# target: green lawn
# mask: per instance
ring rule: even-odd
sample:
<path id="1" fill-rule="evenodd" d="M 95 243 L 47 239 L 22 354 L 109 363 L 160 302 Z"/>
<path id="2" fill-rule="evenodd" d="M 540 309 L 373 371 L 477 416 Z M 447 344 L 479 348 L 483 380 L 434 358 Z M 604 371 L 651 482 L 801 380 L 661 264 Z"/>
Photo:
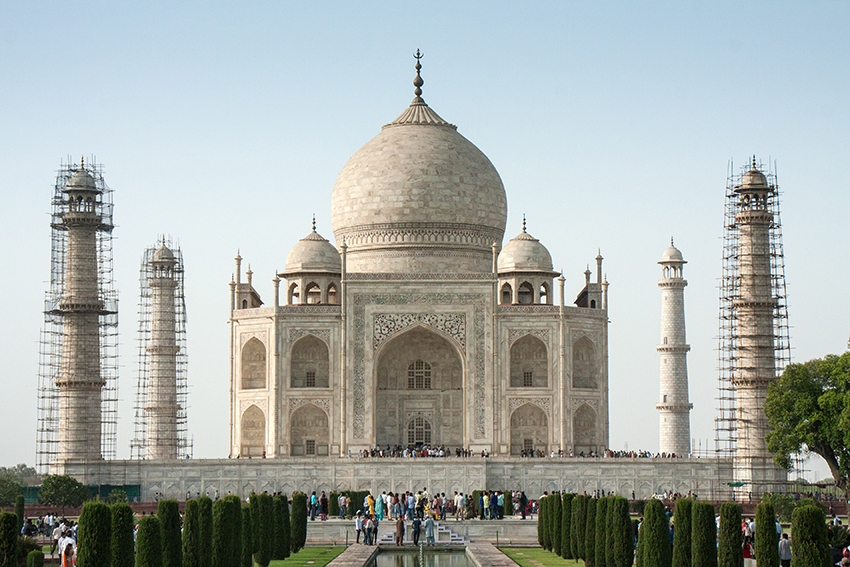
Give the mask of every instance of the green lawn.
<path id="1" fill-rule="evenodd" d="M 522 567 L 569 567 L 584 566 L 584 560 L 566 560 L 556 555 L 541 548 L 509 548 L 501 547 L 498 549 Z"/>
<path id="2" fill-rule="evenodd" d="M 306 547 L 302 549 L 297 553 L 282 561 L 279 560 L 270 562 L 270 567 L 292 567 L 296 566 L 323 567 L 347 549 L 343 546 L 337 546 L 335 547 Z"/>

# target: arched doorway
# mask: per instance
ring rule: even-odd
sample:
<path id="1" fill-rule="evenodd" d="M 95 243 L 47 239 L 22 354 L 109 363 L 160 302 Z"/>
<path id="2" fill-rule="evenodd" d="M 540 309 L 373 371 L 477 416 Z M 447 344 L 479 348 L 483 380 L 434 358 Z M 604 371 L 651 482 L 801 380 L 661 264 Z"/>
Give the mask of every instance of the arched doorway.
<path id="1" fill-rule="evenodd" d="M 573 388 L 583 388 L 594 389 L 598 387 L 597 378 L 596 351 L 592 342 L 586 337 L 582 337 L 573 345 Z"/>
<path id="2" fill-rule="evenodd" d="M 597 416 L 596 411 L 587 404 L 582 404 L 576 410 L 573 417 L 574 447 L 575 454 L 583 453 L 587 454 L 592 450 L 597 451 Z"/>
<path id="3" fill-rule="evenodd" d="M 548 387 L 548 354 L 546 344 L 537 337 L 530 335 L 525 335 L 513 343 L 510 350 L 510 387 Z"/>
<path id="4" fill-rule="evenodd" d="M 266 349 L 262 342 L 256 338 L 252 338 L 247 341 L 242 349 L 241 358 L 241 389 L 260 389 L 265 388 L 266 382 Z"/>
<path id="5" fill-rule="evenodd" d="M 418 443 L 456 447 L 463 445 L 463 363 L 455 345 L 436 332 L 420 326 L 402 333 L 389 340 L 378 353 L 376 368 L 376 391 L 374 408 L 375 430 L 375 443 L 382 447 L 399 445 L 404 447 Z M 414 443 L 410 442 L 412 421 L 414 429 Z M 426 441 L 426 428 L 430 433 L 430 442 Z"/>
<path id="6" fill-rule="evenodd" d="M 539 407 L 529 403 L 525 403 L 513 412 L 510 419 L 511 427 L 510 433 L 511 437 L 511 455 L 520 455 L 524 452 L 537 451 L 548 452 L 548 420 L 544 411 Z"/>
<path id="7" fill-rule="evenodd" d="M 329 375 L 330 371 L 329 356 L 329 351 L 326 343 L 313 335 L 306 335 L 295 342 L 292 347 L 290 363 L 290 384 L 292 388 L 325 388 L 329 387 Z"/>
<path id="8" fill-rule="evenodd" d="M 254 457 L 262 457 L 265 451 L 265 417 L 263 411 L 255 405 L 251 405 L 242 415 L 241 420 L 241 441 L 239 454 L 243 457 L 251 456 Z"/>
<path id="9" fill-rule="evenodd" d="M 292 413 L 290 420 L 290 451 L 292 456 L 327 456 L 329 452 L 329 421 L 326 412 L 310 402 L 302 406 Z"/>

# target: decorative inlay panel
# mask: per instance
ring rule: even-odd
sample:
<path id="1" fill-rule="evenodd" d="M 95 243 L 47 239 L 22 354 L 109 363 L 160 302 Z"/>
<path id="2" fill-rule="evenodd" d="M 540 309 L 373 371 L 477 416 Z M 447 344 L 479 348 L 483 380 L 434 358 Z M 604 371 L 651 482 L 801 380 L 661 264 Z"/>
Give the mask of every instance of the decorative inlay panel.
<path id="1" fill-rule="evenodd" d="M 465 352 L 466 344 L 466 317 L 464 313 L 449 313 L 445 314 L 423 313 L 379 313 L 374 315 L 373 330 L 373 350 L 377 349 L 384 341 L 411 325 L 422 324 L 441 331 L 454 339 Z"/>
<path id="2" fill-rule="evenodd" d="M 591 399 L 573 398 L 571 404 L 573 412 L 582 404 L 586 404 L 593 408 L 598 414 L 599 406 L 599 399 Z"/>
<path id="3" fill-rule="evenodd" d="M 550 398 L 527 398 L 511 397 L 508 400 L 509 415 L 511 413 L 519 407 L 526 403 L 530 403 L 539 407 L 546 413 L 547 417 L 551 415 L 551 402 Z"/>
<path id="4" fill-rule="evenodd" d="M 262 342 L 264 346 L 268 347 L 267 335 L 267 331 L 252 331 L 240 333 L 240 346 L 244 346 L 246 342 L 252 338 L 256 338 Z"/>
<path id="5" fill-rule="evenodd" d="M 572 330 L 571 335 L 571 344 L 573 344 L 582 337 L 586 337 L 598 348 L 601 342 L 600 334 L 598 331 L 576 330 Z"/>
<path id="6" fill-rule="evenodd" d="M 379 281 L 416 280 L 466 281 L 471 280 L 478 280 L 491 281 L 495 279 L 492 273 L 445 273 L 345 273 L 345 281 Z"/>
<path id="7" fill-rule="evenodd" d="M 249 399 L 244 399 L 240 400 L 240 415 L 249 407 L 252 405 L 256 405 L 268 417 L 267 407 L 268 409 L 267 398 L 253 400 Z"/>
<path id="8" fill-rule="evenodd" d="M 543 313 L 557 315 L 560 311 L 560 307 L 555 305 L 528 304 L 530 305 L 498 305 L 496 309 L 500 313 Z"/>
<path id="9" fill-rule="evenodd" d="M 296 328 L 294 329 L 290 328 L 288 334 L 288 346 L 291 347 L 291 345 L 299 339 L 307 335 L 312 335 L 322 340 L 330 347 L 330 329 L 304 329 Z"/>
<path id="10" fill-rule="evenodd" d="M 321 408 L 329 415 L 330 411 L 330 400 L 323 398 L 289 398 L 288 402 L 289 404 L 289 413 L 290 415 L 298 408 L 306 404 L 313 404 Z"/>
<path id="11" fill-rule="evenodd" d="M 508 337 L 508 342 L 510 346 L 519 339 L 526 335 L 532 335 L 542 340 L 548 347 L 550 334 L 548 329 L 510 329 Z"/>

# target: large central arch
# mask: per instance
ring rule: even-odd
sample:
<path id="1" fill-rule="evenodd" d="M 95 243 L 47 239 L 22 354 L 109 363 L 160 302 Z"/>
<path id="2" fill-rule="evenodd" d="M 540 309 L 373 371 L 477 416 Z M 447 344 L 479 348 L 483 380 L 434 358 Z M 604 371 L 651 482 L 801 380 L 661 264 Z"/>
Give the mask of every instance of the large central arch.
<path id="1" fill-rule="evenodd" d="M 408 446 L 410 440 L 415 438 L 417 443 L 424 443 L 425 436 L 411 435 L 411 423 L 429 424 L 431 444 L 458 447 L 463 445 L 463 361 L 455 344 L 438 333 L 425 327 L 417 326 L 394 337 L 384 344 L 378 353 L 376 367 L 376 390 L 374 410 L 376 444 L 382 447 L 399 445 Z"/>

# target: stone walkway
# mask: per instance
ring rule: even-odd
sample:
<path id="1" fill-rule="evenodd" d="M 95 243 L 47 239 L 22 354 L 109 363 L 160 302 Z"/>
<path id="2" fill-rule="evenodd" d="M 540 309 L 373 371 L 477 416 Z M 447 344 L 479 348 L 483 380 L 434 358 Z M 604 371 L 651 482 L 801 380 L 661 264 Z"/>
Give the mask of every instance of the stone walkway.
<path id="1" fill-rule="evenodd" d="M 379 548 L 377 546 L 351 545 L 341 554 L 328 564 L 328 567 L 362 567 L 368 563 L 378 552 Z"/>
<path id="2" fill-rule="evenodd" d="M 469 543 L 467 546 L 467 556 L 479 567 L 520 567 L 514 561 L 500 551 L 491 543 L 483 542 L 477 543 Z"/>

